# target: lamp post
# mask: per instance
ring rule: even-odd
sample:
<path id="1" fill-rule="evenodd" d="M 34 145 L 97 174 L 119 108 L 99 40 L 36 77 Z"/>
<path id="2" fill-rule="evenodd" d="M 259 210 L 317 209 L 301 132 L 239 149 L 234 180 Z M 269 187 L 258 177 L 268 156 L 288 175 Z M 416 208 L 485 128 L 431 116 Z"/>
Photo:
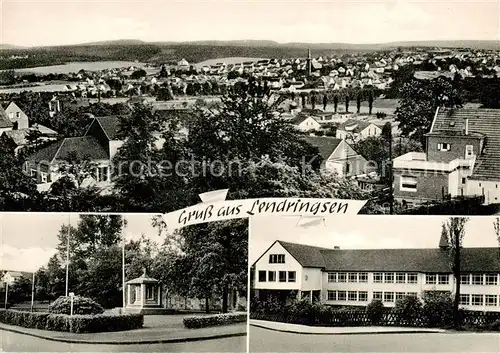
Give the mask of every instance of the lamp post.
<path id="1" fill-rule="evenodd" d="M 126 224 L 125 219 L 123 219 L 122 230 L 122 307 L 124 312 L 126 304 L 125 285 L 125 234 L 124 230 Z"/>
<path id="2" fill-rule="evenodd" d="M 71 229 L 70 214 L 68 214 L 68 225 L 67 240 L 66 259 L 66 279 L 65 290 L 65 294 L 66 298 L 68 296 L 69 288 L 69 268 L 70 248 L 70 239 Z"/>
<path id="3" fill-rule="evenodd" d="M 32 288 L 31 305 L 31 312 L 33 312 L 34 306 L 35 287 L 35 272 L 33 272 L 32 281 Z"/>

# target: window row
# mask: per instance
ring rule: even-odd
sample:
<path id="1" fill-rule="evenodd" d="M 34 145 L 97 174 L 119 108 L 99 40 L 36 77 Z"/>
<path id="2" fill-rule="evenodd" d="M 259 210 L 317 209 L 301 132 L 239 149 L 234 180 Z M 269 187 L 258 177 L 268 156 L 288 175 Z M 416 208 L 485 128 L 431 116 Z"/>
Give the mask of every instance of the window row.
<path id="1" fill-rule="evenodd" d="M 414 284 L 418 283 L 418 273 L 390 272 L 377 272 L 373 274 L 373 283 L 387 283 Z"/>
<path id="2" fill-rule="evenodd" d="M 354 301 L 367 302 L 368 300 L 368 292 L 366 291 L 344 291 L 331 290 L 327 291 L 327 300 L 330 301 Z"/>
<path id="3" fill-rule="evenodd" d="M 367 283 L 368 281 L 368 273 L 364 272 L 358 273 L 359 272 L 344 273 L 346 272 L 341 272 L 339 273 L 328 273 L 328 282 L 337 283 L 347 283 L 345 282 L 354 283 Z"/>
<path id="4" fill-rule="evenodd" d="M 269 263 L 273 264 L 274 263 L 278 263 L 282 264 L 285 263 L 285 255 L 283 254 L 270 254 L 269 257 Z"/>
<path id="5" fill-rule="evenodd" d="M 375 291 L 377 292 L 373 292 L 373 300 L 382 300 L 380 301 L 391 303 L 404 298 L 405 297 L 409 296 L 413 297 L 417 297 L 419 293 L 415 292 L 387 292 Z"/>
<path id="6" fill-rule="evenodd" d="M 461 277 L 461 284 L 466 285 L 498 285 L 498 275 L 496 274 L 462 274 Z"/>
<path id="7" fill-rule="evenodd" d="M 276 271 L 268 271 L 260 270 L 258 276 L 259 282 L 276 282 L 277 280 Z M 278 271 L 278 281 L 281 282 L 296 282 L 296 272 L 294 271 Z"/>
<path id="8" fill-rule="evenodd" d="M 494 294 L 485 294 L 487 295 L 479 294 L 460 294 L 460 305 L 485 306 L 496 306 L 500 305 L 499 296 Z"/>
<path id="9" fill-rule="evenodd" d="M 448 274 L 426 274 L 425 283 L 426 284 L 431 284 L 448 285 L 450 280 L 450 275 Z"/>

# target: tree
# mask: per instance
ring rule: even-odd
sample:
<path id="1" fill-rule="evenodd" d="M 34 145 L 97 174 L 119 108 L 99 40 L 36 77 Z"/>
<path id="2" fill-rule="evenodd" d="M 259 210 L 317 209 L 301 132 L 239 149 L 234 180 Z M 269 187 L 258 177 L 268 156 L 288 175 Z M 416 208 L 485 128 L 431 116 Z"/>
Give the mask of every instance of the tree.
<path id="1" fill-rule="evenodd" d="M 323 97 L 323 110 L 326 111 L 327 103 L 328 103 L 328 99 L 327 94 L 324 94 Z"/>
<path id="2" fill-rule="evenodd" d="M 174 99 L 174 97 L 171 89 L 164 87 L 158 89 L 157 98 L 157 100 L 162 101 L 166 101 Z"/>
<path id="3" fill-rule="evenodd" d="M 356 97 L 357 111 L 358 115 L 360 113 L 361 103 L 361 91 L 359 91 Z"/>
<path id="4" fill-rule="evenodd" d="M 373 103 L 374 99 L 374 95 L 373 90 L 370 90 L 369 93 L 368 97 L 369 111 L 369 115 L 373 114 L 372 113 Z"/>
<path id="5" fill-rule="evenodd" d="M 459 311 L 460 295 L 461 269 L 461 254 L 460 256 L 464 235 L 465 237 L 465 226 L 468 221 L 468 218 L 462 217 L 451 217 L 448 221 L 444 222 L 442 228 L 442 237 L 446 236 L 449 246 L 448 250 L 452 272 L 455 279 L 454 313 L 455 325 L 457 329 L 460 325 Z"/>
<path id="6" fill-rule="evenodd" d="M 0 72 L 0 85 L 11 85 L 16 83 L 16 75 L 14 70 L 3 70 L 1 71 Z"/>
<path id="7" fill-rule="evenodd" d="M 401 98 L 398 106 L 396 110 L 396 119 L 399 123 L 399 128 L 403 136 L 409 137 L 420 142 L 425 146 L 425 135 L 430 129 L 437 108 L 442 106 L 451 107 L 460 107 L 462 103 L 462 97 L 461 93 L 453 84 L 450 80 L 441 77 L 430 81 L 425 81 L 413 79 L 402 86 L 401 91 Z"/>
<path id="8" fill-rule="evenodd" d="M 141 78 L 146 77 L 147 74 L 145 70 L 141 69 L 140 69 L 133 72 L 130 77 L 131 79 L 135 79 L 136 80 Z"/>
<path id="9" fill-rule="evenodd" d="M 334 97 L 334 112 L 337 113 L 339 99 L 337 94 L 335 94 Z"/>
<path id="10" fill-rule="evenodd" d="M 345 96 L 345 104 L 346 112 L 349 112 L 349 104 L 350 98 L 348 93 L 346 93 Z"/>

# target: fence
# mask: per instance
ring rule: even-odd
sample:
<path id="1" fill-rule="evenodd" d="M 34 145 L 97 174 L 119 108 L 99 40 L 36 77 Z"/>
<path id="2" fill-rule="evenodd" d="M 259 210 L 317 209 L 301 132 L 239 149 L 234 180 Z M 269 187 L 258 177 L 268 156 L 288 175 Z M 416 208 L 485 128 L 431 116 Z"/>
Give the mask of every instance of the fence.
<path id="1" fill-rule="evenodd" d="M 280 322 L 313 326 L 328 326 L 332 327 L 349 326 L 368 326 L 372 325 L 383 326 L 395 326 L 424 327 L 428 326 L 427 320 L 423 315 L 415 316 L 408 318 L 402 312 L 394 311 L 383 312 L 379 320 L 373 321 L 367 312 L 359 311 L 345 311 L 318 313 L 313 315 L 296 315 L 284 312 L 271 314 L 260 312 L 252 312 L 249 317 L 253 319 Z M 486 312 L 464 311 L 461 314 L 461 321 L 462 325 L 471 326 L 483 326 L 490 325 L 500 320 L 500 312 Z"/>

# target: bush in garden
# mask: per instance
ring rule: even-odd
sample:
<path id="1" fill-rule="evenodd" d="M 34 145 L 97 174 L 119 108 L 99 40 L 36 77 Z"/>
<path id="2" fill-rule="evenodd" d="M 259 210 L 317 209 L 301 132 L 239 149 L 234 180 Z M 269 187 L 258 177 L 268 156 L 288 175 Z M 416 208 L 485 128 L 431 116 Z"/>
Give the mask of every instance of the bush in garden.
<path id="1" fill-rule="evenodd" d="M 89 298 L 79 296 L 75 296 L 73 299 L 73 315 L 91 315 L 102 314 L 104 310 L 101 305 Z M 71 297 L 64 297 L 62 296 L 57 299 L 50 305 L 48 311 L 53 314 L 62 314 L 71 315 Z"/>
<path id="2" fill-rule="evenodd" d="M 366 310 L 368 317 L 372 324 L 378 324 L 381 320 L 383 317 L 385 310 L 384 306 L 381 300 L 375 299 L 374 299 L 367 305 Z"/>
<path id="3" fill-rule="evenodd" d="M 411 325 L 416 324 L 419 319 L 422 318 L 423 310 L 423 306 L 421 301 L 418 297 L 408 296 L 403 297 L 403 298 L 396 300 L 394 311 L 400 316 L 398 318 L 401 324 L 407 324 Z"/>
<path id="4" fill-rule="evenodd" d="M 451 327 L 454 322 L 453 299 L 450 293 L 429 292 L 425 292 L 423 296 L 424 305 L 423 306 L 423 315 L 425 320 L 428 327 Z"/>
<path id="5" fill-rule="evenodd" d="M 185 327 L 190 329 L 225 325 L 236 323 L 247 322 L 247 313 L 230 313 L 228 314 L 221 314 L 202 316 L 188 316 L 183 319 L 183 323 Z"/>

